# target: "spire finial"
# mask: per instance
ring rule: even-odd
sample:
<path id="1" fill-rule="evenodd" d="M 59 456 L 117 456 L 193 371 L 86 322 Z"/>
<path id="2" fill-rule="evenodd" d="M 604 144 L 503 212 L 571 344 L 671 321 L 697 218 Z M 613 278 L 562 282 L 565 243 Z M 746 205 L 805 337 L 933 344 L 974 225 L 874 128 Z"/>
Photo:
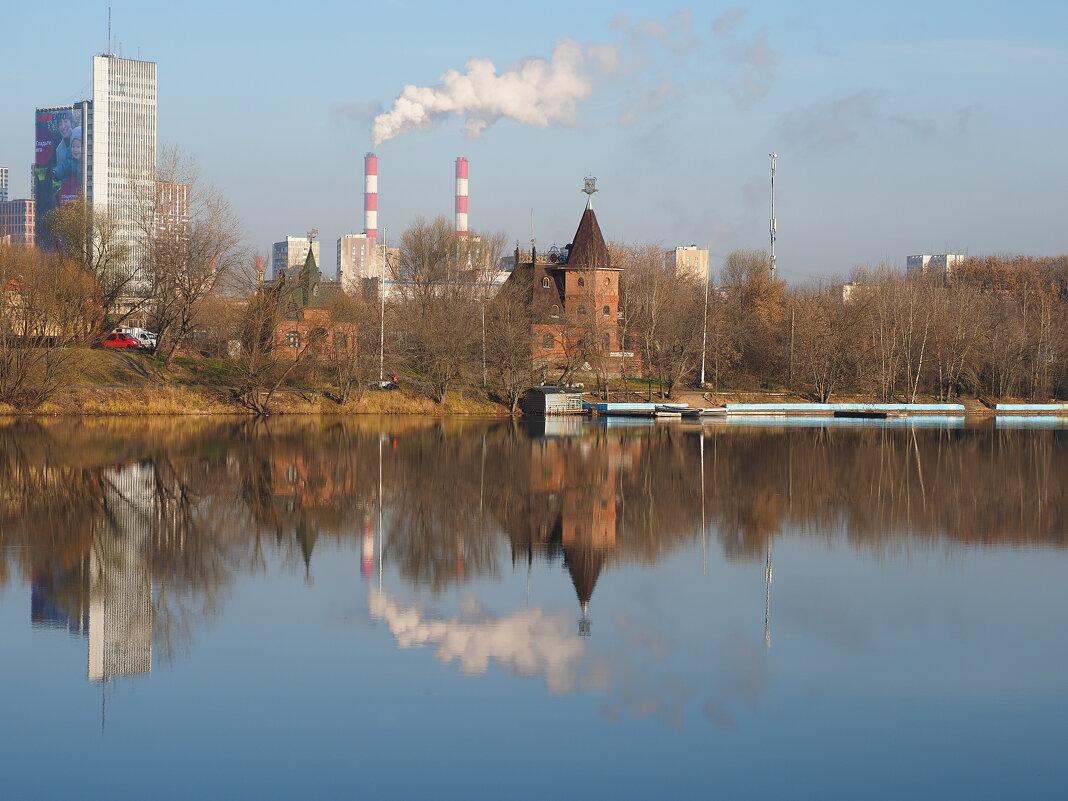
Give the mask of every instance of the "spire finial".
<path id="1" fill-rule="evenodd" d="M 584 180 L 584 185 L 583 192 L 588 195 L 587 209 L 592 209 L 592 195 L 598 191 L 596 187 L 596 178 L 588 176 Z"/>

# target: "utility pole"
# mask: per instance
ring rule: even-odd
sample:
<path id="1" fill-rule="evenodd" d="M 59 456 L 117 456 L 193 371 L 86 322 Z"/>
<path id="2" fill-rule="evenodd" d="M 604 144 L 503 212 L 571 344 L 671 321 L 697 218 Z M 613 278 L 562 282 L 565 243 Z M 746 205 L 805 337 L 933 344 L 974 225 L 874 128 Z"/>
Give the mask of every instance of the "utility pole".
<path id="1" fill-rule="evenodd" d="M 706 264 L 706 269 L 704 293 L 703 325 L 702 330 L 702 348 L 700 374 L 700 378 L 698 388 L 703 389 L 706 382 L 706 362 L 707 340 L 708 305 L 709 285 L 709 268 Z"/>
<path id="2" fill-rule="evenodd" d="M 384 280 L 388 267 L 388 248 L 385 237 L 385 231 L 383 231 L 383 243 L 381 246 L 381 262 L 380 273 L 378 279 L 378 287 L 380 298 L 380 367 L 379 386 L 381 386 L 384 380 L 384 301 L 385 295 Z"/>
<path id="3" fill-rule="evenodd" d="M 777 153 L 773 152 L 769 154 L 771 161 L 771 215 L 769 224 L 770 242 L 770 269 L 772 280 L 776 275 L 776 260 L 775 249 L 777 226 L 775 212 L 775 176 L 777 157 Z"/>

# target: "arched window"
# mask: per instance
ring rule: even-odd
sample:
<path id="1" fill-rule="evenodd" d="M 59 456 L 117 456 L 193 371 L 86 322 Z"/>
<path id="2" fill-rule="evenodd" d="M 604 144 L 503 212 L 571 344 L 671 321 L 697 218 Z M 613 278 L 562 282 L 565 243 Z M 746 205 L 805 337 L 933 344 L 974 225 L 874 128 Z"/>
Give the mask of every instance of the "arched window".
<path id="1" fill-rule="evenodd" d="M 602 336 L 602 349 L 608 352 L 611 348 L 611 338 L 609 333 L 604 333 Z"/>
<path id="2" fill-rule="evenodd" d="M 545 333 L 542 339 L 542 348 L 546 350 L 550 350 L 555 348 L 556 343 L 554 335 L 551 333 Z"/>
<path id="3" fill-rule="evenodd" d="M 585 306 L 579 306 L 578 310 L 578 314 L 581 316 L 586 316 L 587 312 Z"/>
<path id="4" fill-rule="evenodd" d="M 610 317 L 611 313 L 611 311 L 610 306 L 606 305 L 604 305 L 602 311 L 603 316 L 606 317 Z"/>
<path id="5" fill-rule="evenodd" d="M 547 277 L 543 277 L 542 282 L 542 287 L 545 288 L 549 288 L 551 285 L 550 279 Z"/>
<path id="6" fill-rule="evenodd" d="M 553 304 L 550 311 L 552 318 L 558 318 L 560 314 L 560 308 L 557 304 Z"/>
<path id="7" fill-rule="evenodd" d="M 300 348 L 301 342 L 300 333 L 293 331 L 289 331 L 285 337 L 285 346 L 291 348 Z"/>
<path id="8" fill-rule="evenodd" d="M 585 281 L 584 277 L 580 276 L 577 282 L 578 286 L 585 286 Z"/>

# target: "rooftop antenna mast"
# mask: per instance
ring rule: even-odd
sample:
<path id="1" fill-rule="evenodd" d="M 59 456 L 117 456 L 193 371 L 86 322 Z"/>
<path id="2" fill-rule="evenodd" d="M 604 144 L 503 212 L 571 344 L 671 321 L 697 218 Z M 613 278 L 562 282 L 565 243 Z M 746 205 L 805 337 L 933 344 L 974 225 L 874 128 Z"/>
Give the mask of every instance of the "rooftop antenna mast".
<path id="1" fill-rule="evenodd" d="M 774 280 L 776 273 L 776 261 L 775 248 L 777 229 L 775 213 L 775 173 L 776 169 L 777 153 L 773 152 L 769 154 L 771 161 L 771 215 L 769 224 L 770 242 L 770 268 L 771 276 Z"/>
<path id="2" fill-rule="evenodd" d="M 112 53 L 112 25 L 111 8 L 109 5 L 108 10 L 108 36 L 107 53 L 110 54 Z"/>

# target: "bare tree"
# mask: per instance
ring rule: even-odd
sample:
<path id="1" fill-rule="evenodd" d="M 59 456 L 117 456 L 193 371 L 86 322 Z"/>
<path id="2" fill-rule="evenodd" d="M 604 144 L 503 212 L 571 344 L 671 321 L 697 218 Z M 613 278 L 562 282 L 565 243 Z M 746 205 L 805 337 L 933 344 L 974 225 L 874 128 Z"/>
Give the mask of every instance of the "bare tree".
<path id="1" fill-rule="evenodd" d="M 329 341 L 323 340 L 312 355 L 315 361 L 315 368 L 323 383 L 332 387 L 323 393 L 339 404 L 344 404 L 354 397 L 356 401 L 361 400 L 371 380 L 377 373 L 379 361 L 379 307 L 362 298 L 351 297 L 340 293 L 333 298 L 330 306 L 331 320 L 335 323 L 343 324 L 344 330 L 335 331 Z"/>
<path id="2" fill-rule="evenodd" d="M 65 381 L 76 352 L 72 346 L 86 342 L 91 336 L 100 311 L 96 284 L 72 259 L 59 253 L 0 245 L 0 401 L 21 408 L 33 408 L 48 400 Z"/>
<path id="3" fill-rule="evenodd" d="M 256 285 L 243 306 L 237 309 L 230 323 L 230 338 L 239 343 L 239 351 L 235 361 L 235 383 L 232 394 L 240 404 L 259 415 L 270 415 L 272 400 L 276 392 L 299 365 L 315 351 L 313 347 L 304 347 L 293 358 L 279 354 L 275 346 L 276 330 L 283 317 L 289 298 L 290 288 L 284 278 L 270 285 Z"/>
<path id="4" fill-rule="evenodd" d="M 399 259 L 390 271 L 398 291 L 397 311 L 402 320 L 405 361 L 417 377 L 429 385 L 432 397 L 440 404 L 450 389 L 463 375 L 465 368 L 479 359 L 482 310 L 487 297 L 489 280 L 503 244 L 503 234 L 483 239 L 474 235 L 458 236 L 446 218 L 439 217 L 429 223 L 420 217 L 402 234 Z"/>
<path id="5" fill-rule="evenodd" d="M 248 256 L 240 250 L 241 238 L 240 227 L 225 199 L 214 189 L 203 185 L 193 164 L 175 151 L 165 151 L 160 157 L 156 180 L 148 196 L 140 198 L 139 227 L 143 239 L 151 325 L 158 334 L 157 350 L 169 367 L 178 348 L 192 329 L 199 308 L 219 284 L 222 277 L 236 269 Z"/>
<path id="6" fill-rule="evenodd" d="M 809 287 L 795 291 L 792 298 L 795 317 L 797 380 L 817 402 L 826 403 L 835 391 L 855 378 L 860 356 L 858 349 L 864 314 L 863 303 L 845 303 L 836 288 L 822 287 Z"/>
<path id="7" fill-rule="evenodd" d="M 121 228 L 116 219 L 105 210 L 95 207 L 84 197 L 51 210 L 45 217 L 44 224 L 51 238 L 63 253 L 67 254 L 95 284 L 100 315 L 91 325 L 98 331 L 106 316 L 118 323 L 131 312 L 121 311 L 119 301 L 135 286 L 136 274 L 127 266 L 131 253 L 129 245 L 121 235 Z"/>
<path id="8" fill-rule="evenodd" d="M 516 412 L 521 395 L 534 381 L 533 340 L 533 316 L 528 300 L 530 293 L 528 288 L 520 286 L 521 279 L 517 275 L 485 304 L 485 323 L 487 331 L 486 348 L 487 367 L 493 378 L 493 383 L 512 413 Z"/>

